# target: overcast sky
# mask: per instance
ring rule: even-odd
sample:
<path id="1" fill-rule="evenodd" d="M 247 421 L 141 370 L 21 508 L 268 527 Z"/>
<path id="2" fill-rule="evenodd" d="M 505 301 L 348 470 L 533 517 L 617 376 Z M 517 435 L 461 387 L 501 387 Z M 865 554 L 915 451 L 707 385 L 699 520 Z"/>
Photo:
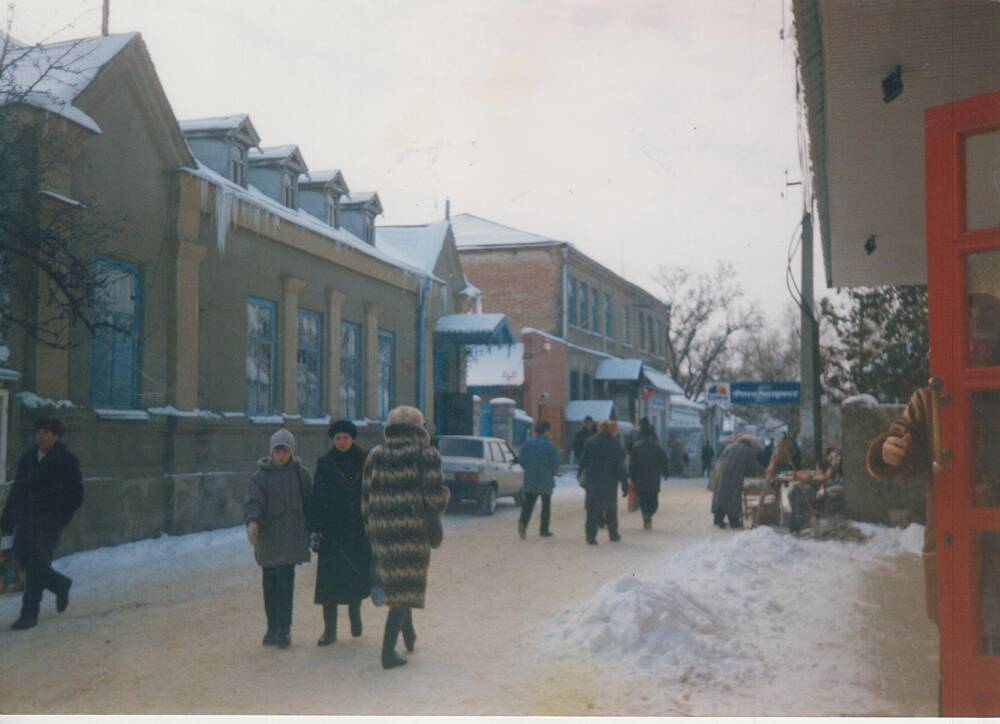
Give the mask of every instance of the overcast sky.
<path id="1" fill-rule="evenodd" d="M 710 269 L 720 257 L 734 261 L 748 295 L 776 322 L 789 298 L 785 286 L 786 247 L 801 213 L 801 187 L 785 188 L 785 176 L 799 180 L 791 13 L 781 0 L 495 0 L 242 0 L 111 0 L 111 32 L 141 31 L 178 119 L 248 112 L 265 145 L 297 143 L 312 171 L 340 167 L 353 191 L 378 190 L 386 211 L 382 224 L 418 223 L 443 218 L 445 198 L 452 198 L 452 214 L 468 212 L 529 231 L 571 241 L 605 265 L 655 292 L 653 273 L 660 264 Z M 20 0 L 15 8 L 13 36 L 33 42 L 100 34 L 101 0 Z"/>

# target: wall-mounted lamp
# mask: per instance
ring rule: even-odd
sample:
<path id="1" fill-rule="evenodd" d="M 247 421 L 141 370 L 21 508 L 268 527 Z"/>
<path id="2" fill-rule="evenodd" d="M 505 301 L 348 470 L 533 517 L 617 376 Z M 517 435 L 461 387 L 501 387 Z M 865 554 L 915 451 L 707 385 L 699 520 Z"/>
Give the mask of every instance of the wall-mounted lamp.
<path id="1" fill-rule="evenodd" d="M 875 235 L 870 235 L 863 245 L 864 251 L 865 249 L 867 255 L 871 255 L 877 250 L 877 245 L 875 239 Z"/>
<path id="2" fill-rule="evenodd" d="M 897 65 L 894 70 L 882 80 L 883 100 L 886 105 L 902 94 L 904 88 L 901 73 L 901 66 Z"/>

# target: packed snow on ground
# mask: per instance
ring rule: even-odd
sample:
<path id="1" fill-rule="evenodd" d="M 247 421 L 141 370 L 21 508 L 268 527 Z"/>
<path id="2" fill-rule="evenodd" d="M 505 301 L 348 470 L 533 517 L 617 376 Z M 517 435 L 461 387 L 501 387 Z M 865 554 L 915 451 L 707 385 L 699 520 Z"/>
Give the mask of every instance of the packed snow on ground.
<path id="1" fill-rule="evenodd" d="M 704 715 L 730 712 L 743 701 L 749 710 L 788 699 L 792 692 L 806 690 L 816 699 L 816 711 L 859 711 L 879 704 L 865 687 L 865 672 L 857 670 L 856 635 L 867 612 L 860 601 L 861 572 L 888 562 L 894 556 L 919 554 L 924 528 L 915 524 L 903 530 L 861 524 L 860 529 L 871 538 L 864 544 L 803 540 L 767 527 L 733 534 L 729 540 L 708 539 L 671 552 L 637 572 L 612 580 L 580 606 L 563 612 L 544 644 L 559 657 L 592 657 L 597 665 L 623 666 L 629 674 L 652 677 L 655 687 L 677 689 L 679 705 Z"/>

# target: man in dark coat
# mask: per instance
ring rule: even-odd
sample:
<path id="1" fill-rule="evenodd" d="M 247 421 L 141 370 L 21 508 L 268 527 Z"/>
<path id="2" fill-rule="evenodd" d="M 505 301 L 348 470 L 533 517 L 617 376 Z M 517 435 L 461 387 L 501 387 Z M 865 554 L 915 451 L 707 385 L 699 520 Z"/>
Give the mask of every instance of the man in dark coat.
<path id="1" fill-rule="evenodd" d="M 629 474 L 632 481 L 636 486 L 640 510 L 643 517 L 644 529 L 652 529 L 652 517 L 658 508 L 658 497 L 661 486 L 661 479 L 669 476 L 669 462 L 666 452 L 657 440 L 655 431 L 647 418 L 640 419 L 639 436 L 632 448 L 629 457 Z"/>
<path id="2" fill-rule="evenodd" d="M 710 442 L 706 440 L 701 451 L 702 471 L 703 477 L 708 477 L 711 472 L 712 464 L 715 458 L 715 452 Z"/>
<path id="3" fill-rule="evenodd" d="M 35 421 L 36 444 L 23 455 L 18 465 L 14 483 L 0 520 L 0 528 L 5 532 L 14 531 L 14 558 L 24 567 L 26 579 L 20 616 L 10 627 L 16 631 L 36 626 L 44 589 L 56 594 L 56 609 L 61 613 L 68 607 L 71 579 L 53 570 L 51 563 L 63 530 L 83 501 L 82 478 L 78 461 L 62 441 L 66 427 L 59 419 L 42 417 Z"/>
<path id="4" fill-rule="evenodd" d="M 618 427 L 613 420 L 603 420 L 598 427 L 598 434 L 588 439 L 584 446 L 578 470 L 586 491 L 586 518 L 585 531 L 587 544 L 597 545 L 596 534 L 602 517 L 606 524 L 610 541 L 616 542 L 621 540 L 618 528 L 616 488 L 620 484 L 623 496 L 627 496 L 628 477 L 625 465 L 625 453 L 615 436 Z"/>
<path id="5" fill-rule="evenodd" d="M 330 645 L 337 639 L 337 605 L 347 604 L 352 637 L 358 637 L 362 635 L 361 602 L 371 594 L 371 549 L 367 539 L 361 514 L 362 476 L 366 452 L 354 442 L 358 434 L 357 426 L 345 419 L 331 423 L 327 434 L 332 443 L 329 452 L 317 461 L 309 515 L 318 559 L 314 602 L 323 607 L 324 631 L 318 642 L 320 646 Z"/>
<path id="6" fill-rule="evenodd" d="M 593 418 L 589 415 L 584 418 L 582 429 L 574 436 L 572 447 L 575 461 L 579 465 L 582 458 L 584 446 L 587 440 L 597 433 L 596 427 Z"/>
<path id="7" fill-rule="evenodd" d="M 725 518 L 728 517 L 731 528 L 741 528 L 742 491 L 744 478 L 762 473 L 763 469 L 757 458 L 759 451 L 754 439 L 748 436 L 742 436 L 729 444 L 723 452 L 718 462 L 719 469 L 719 480 L 713 495 L 711 511 L 714 517 L 714 524 L 725 529 Z"/>

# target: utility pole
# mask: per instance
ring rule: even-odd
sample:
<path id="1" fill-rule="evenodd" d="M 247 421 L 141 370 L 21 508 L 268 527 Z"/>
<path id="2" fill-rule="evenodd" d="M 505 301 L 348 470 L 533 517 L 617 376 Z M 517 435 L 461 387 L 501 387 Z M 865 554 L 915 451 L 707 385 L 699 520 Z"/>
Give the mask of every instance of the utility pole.
<path id="1" fill-rule="evenodd" d="M 102 21 L 102 36 L 106 36 L 109 35 L 109 10 L 110 0 L 103 0 Z"/>
<path id="2" fill-rule="evenodd" d="M 801 389 L 800 408 L 800 434 L 804 456 L 803 467 L 812 467 L 822 456 L 822 424 L 820 391 L 818 325 L 815 313 L 813 282 L 813 248 L 812 215 L 806 207 L 803 212 L 801 231 L 801 337 L 800 370 Z"/>

